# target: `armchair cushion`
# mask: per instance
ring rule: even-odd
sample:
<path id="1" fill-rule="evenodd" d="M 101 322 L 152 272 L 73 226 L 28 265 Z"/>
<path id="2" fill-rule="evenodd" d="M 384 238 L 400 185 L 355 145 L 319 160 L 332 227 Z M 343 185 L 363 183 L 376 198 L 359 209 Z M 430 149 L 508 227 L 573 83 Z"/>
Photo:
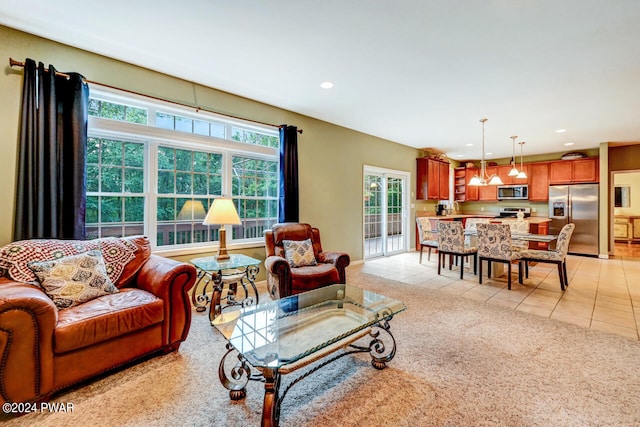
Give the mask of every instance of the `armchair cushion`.
<path id="1" fill-rule="evenodd" d="M 75 306 L 99 297 L 119 292 L 108 276 L 101 252 L 97 249 L 83 253 L 53 260 L 27 263 L 29 267 L 37 277 L 45 293 L 53 300 L 56 307 L 60 310 Z"/>
<path id="2" fill-rule="evenodd" d="M 314 253 L 311 239 L 307 239 L 303 241 L 284 240 L 283 244 L 285 251 L 285 256 L 291 267 L 295 268 L 307 266 L 315 266 L 317 263 Z"/>

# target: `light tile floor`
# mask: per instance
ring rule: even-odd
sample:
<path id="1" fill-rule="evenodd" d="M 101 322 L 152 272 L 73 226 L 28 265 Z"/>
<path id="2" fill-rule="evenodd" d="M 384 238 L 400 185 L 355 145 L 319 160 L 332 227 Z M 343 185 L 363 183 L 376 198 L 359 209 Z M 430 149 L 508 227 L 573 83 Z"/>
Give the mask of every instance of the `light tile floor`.
<path id="1" fill-rule="evenodd" d="M 371 259 L 348 268 L 403 282 L 420 285 L 445 293 L 527 312 L 545 317 L 575 324 L 588 328 L 619 334 L 636 340 L 640 339 L 640 259 L 617 257 L 606 260 L 595 258 L 569 255 L 567 259 L 569 286 L 565 292 L 561 291 L 556 265 L 538 263 L 530 266 L 528 279 L 521 286 L 517 280 L 517 267 L 514 263 L 511 291 L 507 289 L 506 276 L 489 279 L 483 278 L 483 285 L 478 285 L 478 277 L 467 266 L 464 273 L 464 279 L 460 281 L 458 267 L 454 266 L 453 270 L 443 269 L 441 276 L 437 275 L 437 254 L 427 261 L 426 250 L 421 265 L 419 261 L 419 252 L 411 252 L 388 257 Z"/>

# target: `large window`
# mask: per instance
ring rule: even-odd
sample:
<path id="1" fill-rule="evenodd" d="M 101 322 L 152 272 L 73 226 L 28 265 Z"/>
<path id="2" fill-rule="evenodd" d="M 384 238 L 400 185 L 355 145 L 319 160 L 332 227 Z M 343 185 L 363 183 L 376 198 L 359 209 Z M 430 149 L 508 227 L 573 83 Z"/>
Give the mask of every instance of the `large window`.
<path id="1" fill-rule="evenodd" d="M 233 199 L 243 224 L 233 226 L 233 233 L 227 233 L 228 244 L 263 241 L 263 231 L 278 221 L 278 151 L 279 139 L 276 130 L 189 109 L 144 98 L 92 88 L 89 111 L 87 202 L 86 228 L 88 237 L 122 236 L 140 234 L 147 234 L 156 248 L 172 249 L 205 246 L 218 239 L 218 226 L 206 226 L 201 223 L 215 198 L 225 196 Z"/>

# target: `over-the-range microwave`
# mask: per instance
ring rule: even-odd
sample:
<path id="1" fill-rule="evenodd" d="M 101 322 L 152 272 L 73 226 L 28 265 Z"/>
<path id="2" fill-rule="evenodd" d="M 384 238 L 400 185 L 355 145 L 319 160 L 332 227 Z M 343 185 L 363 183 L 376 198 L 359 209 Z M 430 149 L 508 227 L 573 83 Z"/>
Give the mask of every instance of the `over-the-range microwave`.
<path id="1" fill-rule="evenodd" d="M 504 185 L 497 187 L 497 196 L 498 200 L 528 200 L 528 185 Z"/>

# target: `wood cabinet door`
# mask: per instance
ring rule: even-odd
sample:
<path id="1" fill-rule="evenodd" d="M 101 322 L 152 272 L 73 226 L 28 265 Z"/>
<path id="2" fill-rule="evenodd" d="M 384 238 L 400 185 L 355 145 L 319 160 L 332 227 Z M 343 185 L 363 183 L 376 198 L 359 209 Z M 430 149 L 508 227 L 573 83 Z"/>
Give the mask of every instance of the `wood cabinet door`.
<path id="1" fill-rule="evenodd" d="M 528 165 L 528 169 L 529 199 L 531 201 L 548 201 L 549 174 L 549 163 L 533 163 Z"/>
<path id="2" fill-rule="evenodd" d="M 432 159 L 428 159 L 427 176 L 427 199 L 434 200 L 440 200 L 440 167 L 439 169 L 440 162 Z"/>
<path id="3" fill-rule="evenodd" d="M 549 164 L 549 180 L 550 184 L 560 184 L 571 183 L 573 178 L 573 172 L 572 165 L 571 161 L 554 161 Z"/>
<path id="4" fill-rule="evenodd" d="M 466 181 L 465 196 L 467 201 L 479 201 L 479 190 L 478 192 L 479 187 L 475 186 L 469 186 L 468 184 L 472 177 L 480 173 L 477 168 L 466 168 L 466 175 L 465 179 Z"/>
<path id="5" fill-rule="evenodd" d="M 493 185 L 484 186 L 478 187 L 479 191 L 479 201 L 497 201 L 497 186 Z M 486 172 L 489 177 L 497 173 L 497 167 L 492 166 L 486 168 Z"/>
<path id="6" fill-rule="evenodd" d="M 588 158 L 586 159 L 579 159 L 573 161 L 573 182 L 599 182 L 598 170 L 599 158 Z"/>
<path id="7" fill-rule="evenodd" d="M 419 158 L 415 161 L 417 162 L 416 175 L 416 200 L 426 200 L 428 192 L 427 185 L 427 173 L 428 163 L 426 158 Z"/>
<path id="8" fill-rule="evenodd" d="M 438 162 L 439 190 L 439 195 L 438 200 L 444 200 L 449 199 L 449 195 L 450 191 L 449 192 L 450 184 L 449 186 L 450 167 L 449 163 L 443 162 Z"/>
<path id="9" fill-rule="evenodd" d="M 497 173 L 505 185 L 513 185 L 514 183 L 514 177 L 512 177 L 508 175 L 510 171 L 512 168 L 510 165 L 506 166 L 502 165 L 504 166 L 498 166 L 497 169 Z"/>

